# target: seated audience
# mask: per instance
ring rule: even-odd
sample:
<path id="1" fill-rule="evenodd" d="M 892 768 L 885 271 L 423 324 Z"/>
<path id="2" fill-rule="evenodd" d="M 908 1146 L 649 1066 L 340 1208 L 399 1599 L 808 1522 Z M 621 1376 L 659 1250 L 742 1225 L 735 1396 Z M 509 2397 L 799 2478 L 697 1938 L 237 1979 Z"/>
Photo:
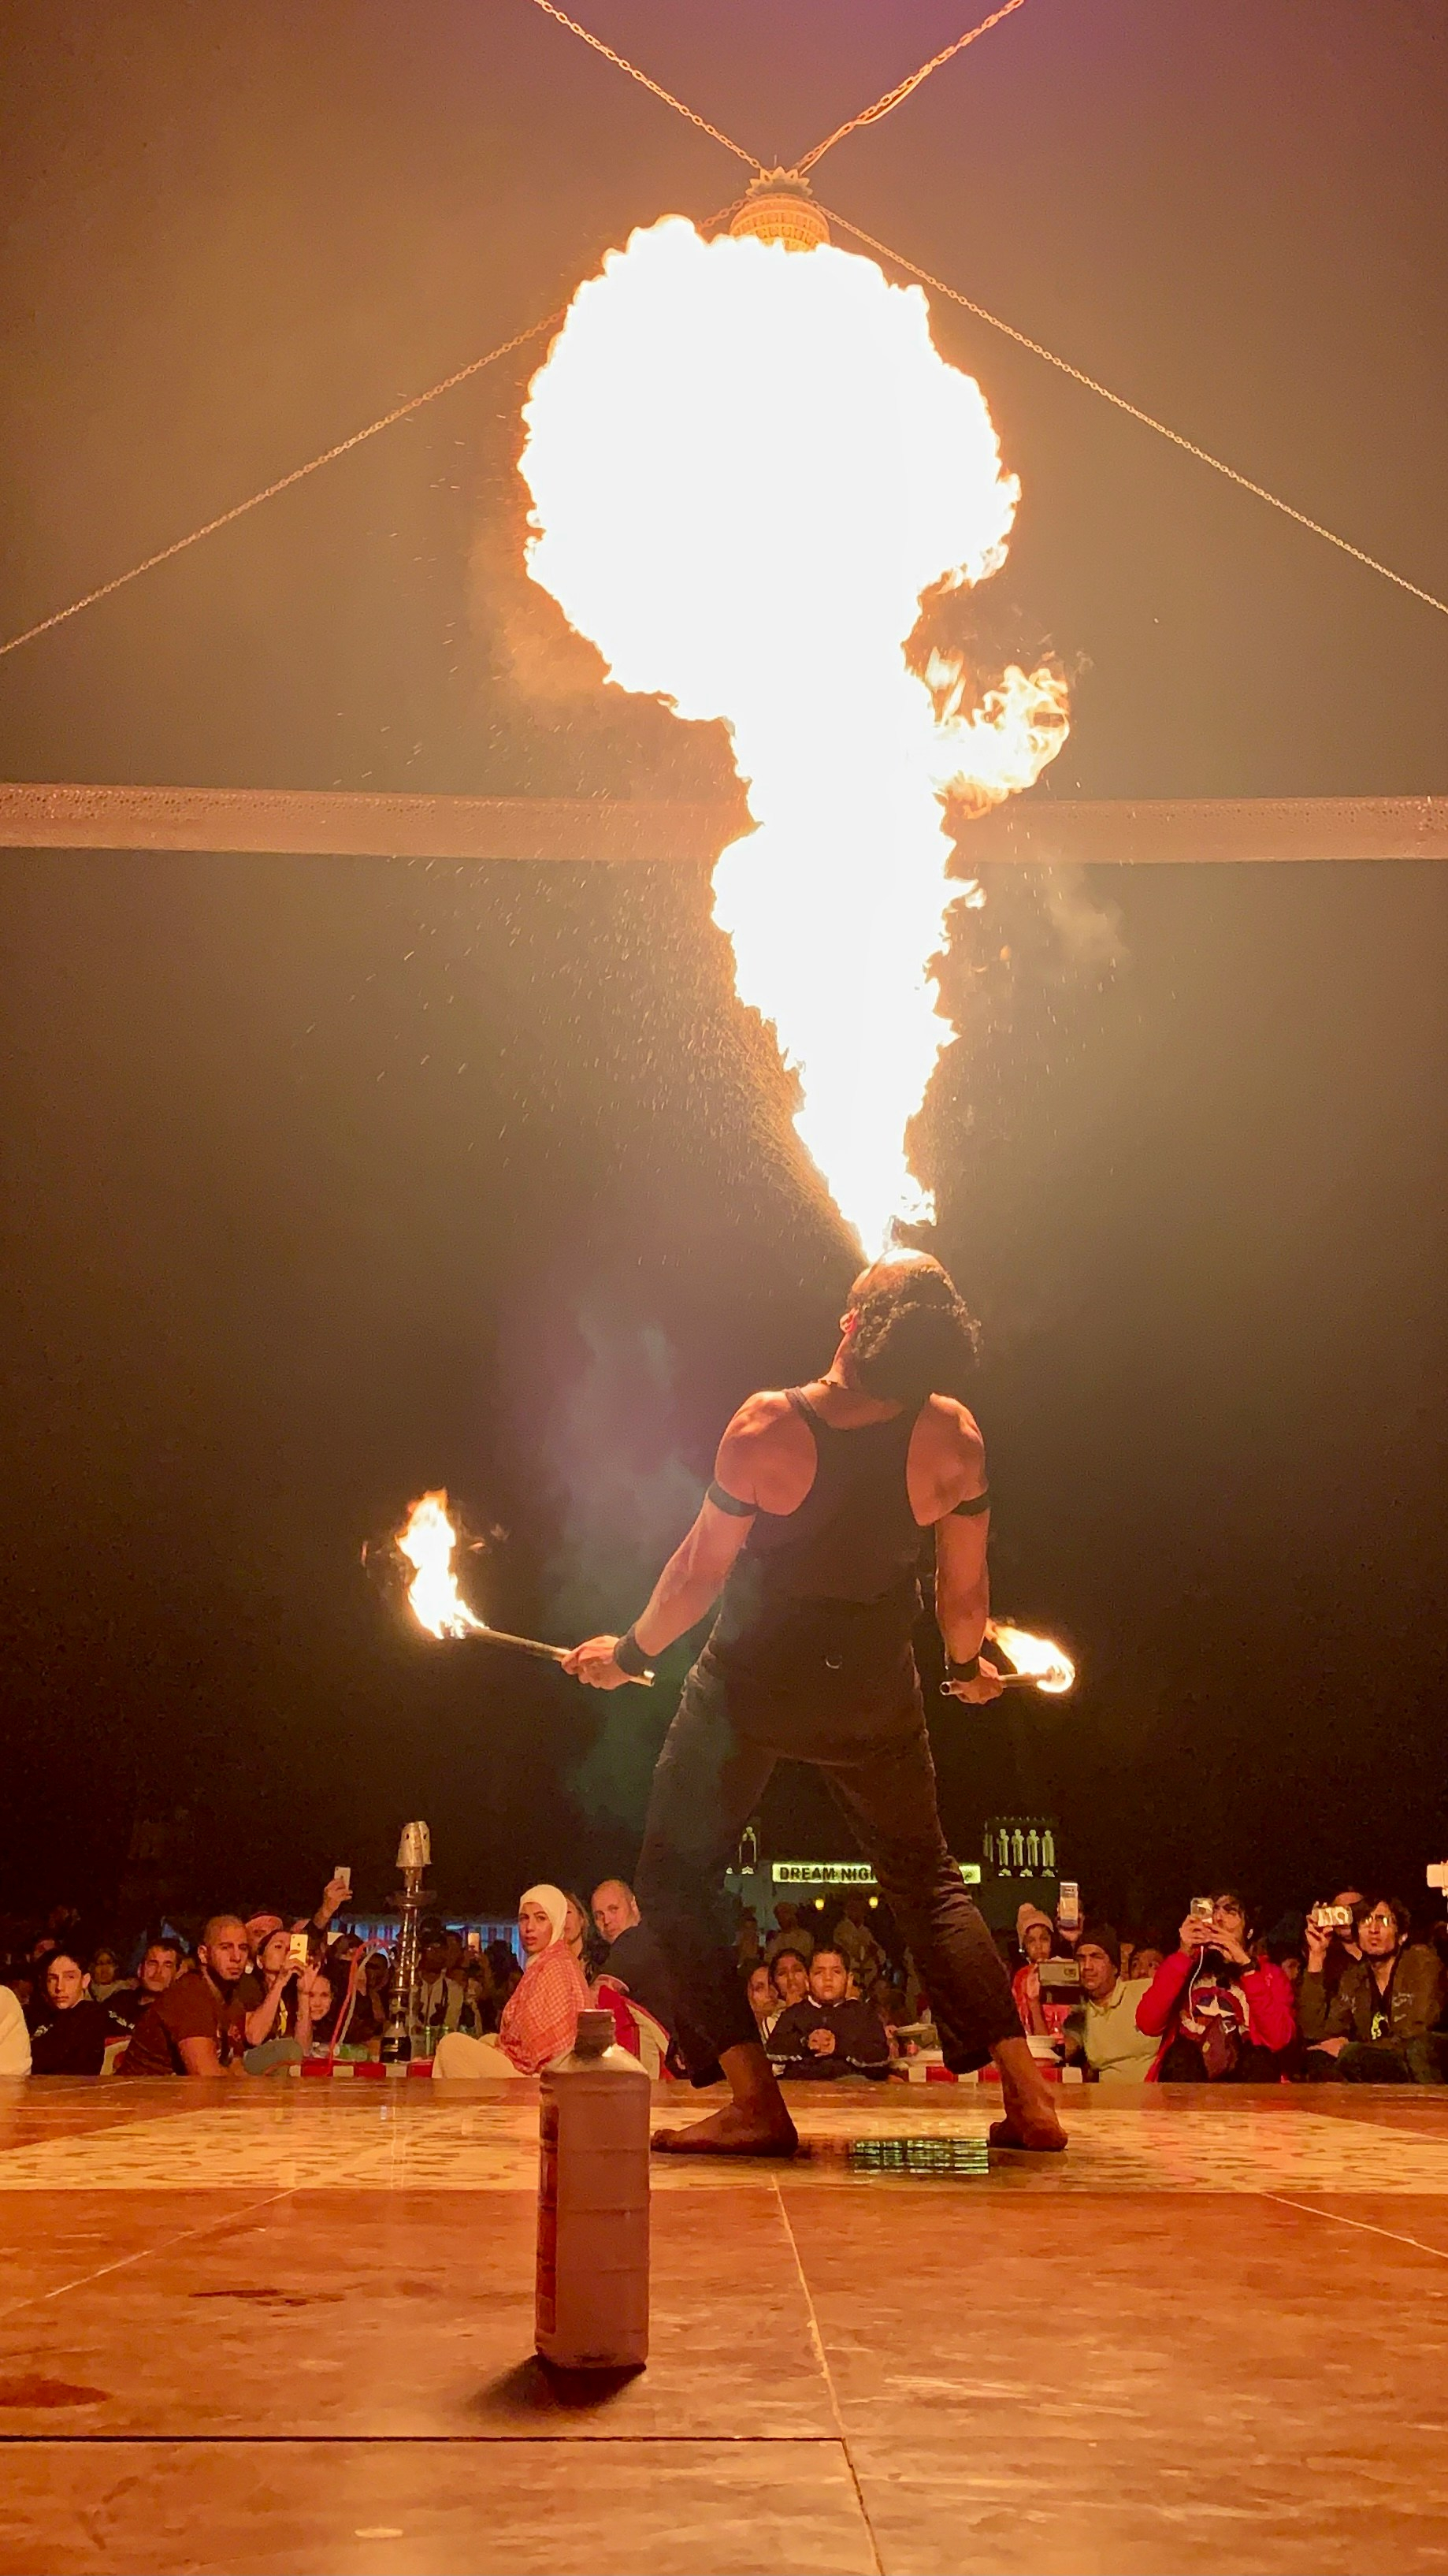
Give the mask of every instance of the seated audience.
<path id="1" fill-rule="evenodd" d="M 468 1993 L 467 1979 L 461 1968 L 449 1969 L 448 1932 L 439 1918 L 431 1917 L 420 1923 L 418 1967 L 412 1994 L 411 2026 L 414 2035 L 465 2032 L 476 2036 L 480 2017 Z"/>
<path id="2" fill-rule="evenodd" d="M 46 1963 L 43 2004 L 34 2019 L 31 2034 L 32 2074 L 37 2075 L 97 2076 L 101 2072 L 107 2039 L 117 2035 L 104 2006 L 91 1997 L 89 1971 L 65 1948 L 52 1949 Z"/>
<path id="3" fill-rule="evenodd" d="M 249 2075 L 270 2074 L 306 2057 L 314 2041 L 329 2036 L 335 2001 L 332 1986 L 320 1957 L 310 1951 L 306 1968 L 294 1966 L 291 1956 L 291 1934 L 279 1928 L 264 1941 L 256 1963 L 264 1982 L 263 2000 L 245 2013 L 246 2048 L 244 2062 Z"/>
<path id="4" fill-rule="evenodd" d="M 614 1879 L 602 1882 L 593 1892 L 593 1919 L 599 1935 L 607 1947 L 597 1974 L 615 1979 L 672 2037 L 676 2025 L 671 1979 L 666 1962 L 652 1931 L 643 1923 L 633 1891 L 625 1882 Z"/>
<path id="5" fill-rule="evenodd" d="M 779 2005 L 783 2010 L 807 2000 L 809 1993 L 808 1962 L 800 1951 L 792 1947 L 778 1951 L 770 1965 L 770 1976 Z"/>
<path id="6" fill-rule="evenodd" d="M 1323 1906 L 1314 1906 L 1307 1920 L 1319 1929 L 1327 1929 L 1327 1944 L 1321 1965 L 1321 2001 L 1330 2005 L 1344 1976 L 1363 1956 L 1357 1925 L 1358 1914 L 1365 1904 L 1364 1892 L 1353 1887 L 1340 1891 Z M 1332 1912 L 1347 1913 L 1351 1921 L 1345 1926 L 1324 1925 L 1324 1917 Z"/>
<path id="7" fill-rule="evenodd" d="M 1290 2047 L 1296 2028 L 1290 1989 L 1279 1968 L 1253 1959 L 1247 1910 L 1237 1892 L 1223 1889 L 1212 1897 L 1210 1917 L 1190 1913 L 1180 1928 L 1180 1948 L 1164 1961 L 1137 2007 L 1138 2029 L 1161 2043 L 1146 2080 L 1158 2082 L 1278 2082 L 1282 2073 L 1282 2053 Z"/>
<path id="8" fill-rule="evenodd" d="M 31 2068 L 31 2039 L 20 1997 L 14 1986 L 8 1981 L 0 1984 L 0 2079 L 28 2078 Z"/>
<path id="9" fill-rule="evenodd" d="M 565 1891 L 567 1906 L 566 1942 L 587 1984 L 597 1972 L 605 1951 L 605 1944 L 596 1935 L 590 1911 L 580 1896 L 571 1891 Z"/>
<path id="10" fill-rule="evenodd" d="M 528 1959 L 521 1980 L 501 2014 L 498 2031 L 478 2039 L 454 2030 L 439 2040 L 434 2060 L 434 2078 L 482 2080 L 534 2075 L 573 2046 L 579 2012 L 589 2006 L 588 1988 L 566 1940 L 568 1900 L 558 1887 L 545 1883 L 528 1888 L 519 1903 L 519 1938 Z"/>
<path id="11" fill-rule="evenodd" d="M 762 2040 L 767 2039 L 778 2020 L 781 2008 L 769 1966 L 760 1961 L 749 1970 L 747 1986 L 748 1999 Z"/>
<path id="12" fill-rule="evenodd" d="M 246 1910 L 242 1917 L 248 1944 L 248 1965 L 240 1982 L 242 2006 L 249 2012 L 264 2000 L 266 1981 L 259 1963 L 262 1951 L 276 1933 L 287 1928 L 287 1918 L 277 1911 L 262 1906 Z"/>
<path id="13" fill-rule="evenodd" d="M 854 2075 L 885 2076 L 890 2066 L 890 2048 L 882 2022 L 870 2004 L 847 1999 L 847 1965 L 840 1951 L 822 1944 L 815 1949 L 809 1968 L 807 1998 L 783 2009 L 770 2036 L 767 2051 L 778 2075 L 784 2080 L 825 2080 Z"/>
<path id="14" fill-rule="evenodd" d="M 149 1943 L 143 1955 L 136 1980 L 129 1986 L 113 1992 L 107 2006 L 114 2023 L 121 2029 L 133 2029 L 141 2014 L 171 1986 L 177 1975 L 181 1956 L 180 1943 L 170 1936 L 163 1936 Z"/>
<path id="15" fill-rule="evenodd" d="M 1358 1900 L 1354 1910 L 1354 1945 L 1361 1955 L 1343 1964 L 1334 1995 L 1327 1995 L 1326 1965 L 1333 1935 L 1310 1917 L 1306 1929 L 1308 1959 L 1300 1990 L 1300 2013 L 1305 2049 L 1302 2068 L 1311 2080 L 1443 2084 L 1448 2040 L 1437 2031 L 1444 2004 L 1444 1975 L 1434 1948 L 1409 1942 L 1410 1914 L 1399 1898 L 1383 1896 Z"/>
<path id="16" fill-rule="evenodd" d="M 1028 1903 L 1018 1908 L 1016 1936 L 1023 1956 L 1021 1965 L 1013 1972 L 1012 1989 L 1025 2035 L 1060 2037 L 1076 1998 L 1043 2000 L 1040 1971 L 1043 1964 L 1059 1953 L 1056 1927 L 1040 1909 Z"/>
<path id="17" fill-rule="evenodd" d="M 352 2018 L 347 2031 L 347 2039 L 350 2046 L 370 2046 L 381 2039 L 387 2025 L 391 1962 L 387 1955 L 373 1951 L 366 1959 L 354 1998 Z"/>
<path id="18" fill-rule="evenodd" d="M 90 1993 L 93 2000 L 111 2010 L 117 2001 L 134 1990 L 135 1980 L 124 1976 L 117 1953 L 106 1945 L 93 1952 L 90 1971 Z"/>
<path id="19" fill-rule="evenodd" d="M 1150 1991 L 1150 1979 L 1126 1977 L 1119 1972 L 1124 1950 L 1112 1925 L 1087 1922 L 1076 1949 L 1081 2000 L 1070 2013 L 1064 2037 L 1066 2059 L 1082 2063 L 1087 2080 L 1116 2085 L 1144 2084 L 1156 2056 L 1157 2041 L 1137 2027 L 1137 2009 Z"/>
<path id="20" fill-rule="evenodd" d="M 779 1899 L 775 1906 L 775 1928 L 765 1944 L 765 1958 L 772 1965 L 780 1950 L 786 1947 L 794 1949 L 807 1961 L 814 1949 L 814 1935 L 802 1922 L 798 1908 L 788 1900 Z"/>
<path id="21" fill-rule="evenodd" d="M 490 1976 L 495 2019 L 516 1989 L 523 1972 L 511 1944 L 501 1939 L 495 1939 L 486 1945 L 484 1956 Z"/>
<path id="22" fill-rule="evenodd" d="M 884 1953 L 870 1924 L 867 1898 L 859 1889 L 853 1889 L 846 1896 L 843 1910 L 834 1927 L 833 1944 L 845 1958 L 847 1967 L 855 1978 L 859 1995 L 866 1995 L 877 1978 L 883 1973 L 886 1963 Z"/>
<path id="23" fill-rule="evenodd" d="M 117 2072 L 124 2075 L 157 2076 L 173 2074 L 206 2077 L 241 2072 L 246 2045 L 245 2012 L 240 1990 L 250 1960 L 247 1928 L 236 1915 L 218 1914 L 206 1923 L 196 1950 L 195 1973 L 176 1977 L 139 2017 Z"/>

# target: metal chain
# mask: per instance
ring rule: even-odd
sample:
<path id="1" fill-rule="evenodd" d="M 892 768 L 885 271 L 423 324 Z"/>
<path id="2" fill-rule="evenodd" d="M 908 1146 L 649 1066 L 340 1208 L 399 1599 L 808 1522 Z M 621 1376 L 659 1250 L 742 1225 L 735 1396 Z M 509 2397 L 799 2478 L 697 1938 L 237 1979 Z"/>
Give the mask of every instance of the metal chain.
<path id="1" fill-rule="evenodd" d="M 809 152 L 796 166 L 798 175 L 803 176 L 831 149 L 855 130 L 878 121 L 903 102 L 937 70 L 1024 5 L 1026 0 L 1003 0 L 1003 4 L 871 105 L 842 125 Z"/>
<path id="2" fill-rule="evenodd" d="M 1427 605 L 1448 616 L 1448 603 L 1410 580 L 1062 358 L 830 208 L 821 207 L 828 221 L 1094 394 L 1310 532 Z"/>
<path id="3" fill-rule="evenodd" d="M 762 174 L 764 166 L 755 156 L 676 97 L 592 32 L 569 16 L 551 0 L 534 0 L 534 5 L 678 113 L 696 128 L 716 141 L 755 171 Z M 1011 6 L 1021 5 L 1021 0 L 1011 0 Z"/>
<path id="4" fill-rule="evenodd" d="M 245 515 L 511 353 L 564 319 L 566 308 L 560 308 L 437 383 L 179 539 L 0 644 L 0 658 L 16 650 Z"/>

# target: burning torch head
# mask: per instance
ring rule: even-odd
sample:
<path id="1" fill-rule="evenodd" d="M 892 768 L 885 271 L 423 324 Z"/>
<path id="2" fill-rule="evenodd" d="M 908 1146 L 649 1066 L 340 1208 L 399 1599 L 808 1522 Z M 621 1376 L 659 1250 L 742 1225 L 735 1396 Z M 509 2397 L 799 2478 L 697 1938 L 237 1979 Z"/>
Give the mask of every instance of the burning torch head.
<path id="1" fill-rule="evenodd" d="M 1048 1696 L 1063 1696 L 1073 1688 L 1076 1676 L 1074 1663 L 1053 1641 L 1034 1635 L 1007 1622 L 993 1620 L 988 1624 L 987 1637 L 1002 1649 L 1016 1673 L 1033 1681 L 1037 1689 Z"/>
<path id="2" fill-rule="evenodd" d="M 486 1542 L 470 1535 L 444 1489 L 427 1492 L 411 1505 L 404 1525 L 363 1545 L 362 1564 L 391 1604 L 405 1603 L 421 1627 L 436 1638 L 456 1638 L 485 1632 L 487 1623 L 476 1616 L 460 1592 L 454 1565 L 458 1553 L 478 1553 Z"/>

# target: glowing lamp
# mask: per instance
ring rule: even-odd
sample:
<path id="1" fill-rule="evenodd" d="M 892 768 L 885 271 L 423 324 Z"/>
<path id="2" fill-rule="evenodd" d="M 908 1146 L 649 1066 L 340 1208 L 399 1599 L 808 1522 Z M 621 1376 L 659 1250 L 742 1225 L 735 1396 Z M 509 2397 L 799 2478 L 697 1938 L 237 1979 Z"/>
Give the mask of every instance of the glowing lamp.
<path id="1" fill-rule="evenodd" d="M 731 219 L 730 231 L 735 237 L 749 235 L 780 244 L 789 250 L 806 250 L 830 243 L 828 224 L 806 181 L 782 169 L 762 175 L 752 183 L 744 201 Z"/>

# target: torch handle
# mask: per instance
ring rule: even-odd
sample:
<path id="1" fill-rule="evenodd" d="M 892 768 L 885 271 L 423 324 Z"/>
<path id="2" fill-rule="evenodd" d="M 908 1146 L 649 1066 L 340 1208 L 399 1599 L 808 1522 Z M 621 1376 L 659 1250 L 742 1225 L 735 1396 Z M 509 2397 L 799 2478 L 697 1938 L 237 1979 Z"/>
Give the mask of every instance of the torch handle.
<path id="1" fill-rule="evenodd" d="M 1023 1673 L 999 1673 L 997 1677 L 1001 1690 L 1007 1690 L 1021 1688 L 1038 1688 L 1042 1677 Z M 948 1684 L 941 1683 L 941 1695 L 946 1696 L 952 1695 Z"/>
<path id="2" fill-rule="evenodd" d="M 565 1661 L 567 1650 L 546 1642 L 518 1636 L 486 1627 L 469 1632 L 484 1642 L 489 1642 L 538 1659 L 560 1665 Z"/>
<path id="3" fill-rule="evenodd" d="M 544 1642 L 497 1631 L 489 1627 L 468 1632 L 482 1642 L 489 1642 L 559 1666 L 566 1661 L 569 1650 Z M 639 1679 L 652 1683 L 655 1676 L 651 1670 Z"/>

